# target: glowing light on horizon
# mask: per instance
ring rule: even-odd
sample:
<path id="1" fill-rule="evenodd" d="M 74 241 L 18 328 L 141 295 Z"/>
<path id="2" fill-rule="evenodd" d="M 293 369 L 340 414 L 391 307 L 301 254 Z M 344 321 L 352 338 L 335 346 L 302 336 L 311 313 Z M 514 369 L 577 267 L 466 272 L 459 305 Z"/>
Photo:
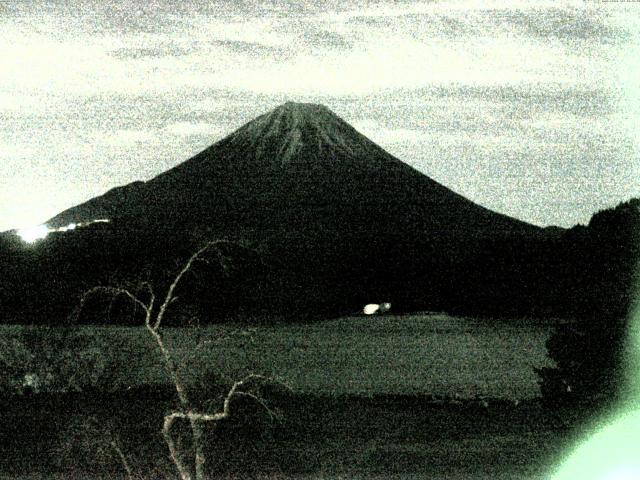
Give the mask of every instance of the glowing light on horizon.
<path id="1" fill-rule="evenodd" d="M 377 304 L 367 304 L 363 309 L 363 313 L 366 315 L 371 315 L 377 312 L 379 308 L 379 305 Z"/>
<path id="2" fill-rule="evenodd" d="M 22 239 L 24 241 L 28 243 L 33 243 L 38 240 L 46 238 L 50 230 L 46 225 L 38 225 L 38 226 L 23 228 L 25 229 L 20 229 L 16 232 Z"/>
<path id="3" fill-rule="evenodd" d="M 59 231 L 66 231 L 73 230 L 79 225 L 75 223 L 71 223 L 64 227 L 62 227 L 58 229 L 55 230 Z"/>
<path id="4" fill-rule="evenodd" d="M 363 312 L 365 315 L 369 315 L 385 313 L 389 311 L 391 307 L 391 303 L 386 302 L 379 304 L 368 304 L 363 308 Z"/>
<path id="5" fill-rule="evenodd" d="M 47 237 L 49 233 L 56 232 L 65 232 L 96 223 L 110 223 L 110 219 L 98 219 L 87 222 L 71 223 L 65 226 L 56 228 L 50 228 L 45 224 L 31 227 L 27 227 L 22 229 L 18 229 L 16 233 L 21 239 L 27 243 L 33 243 Z"/>

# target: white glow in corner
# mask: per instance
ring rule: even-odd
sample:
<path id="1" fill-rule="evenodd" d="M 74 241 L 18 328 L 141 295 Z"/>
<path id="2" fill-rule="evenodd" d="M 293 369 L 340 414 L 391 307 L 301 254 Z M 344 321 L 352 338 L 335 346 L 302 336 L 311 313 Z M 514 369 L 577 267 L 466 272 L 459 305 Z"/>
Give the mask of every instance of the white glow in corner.
<path id="1" fill-rule="evenodd" d="M 48 227 L 45 225 L 38 225 L 40 226 L 29 227 L 22 229 L 18 229 L 17 233 L 22 239 L 24 241 L 28 243 L 32 243 L 40 239 L 44 239 L 48 235 L 49 231 Z"/>
<path id="2" fill-rule="evenodd" d="M 640 435 L 640 411 L 631 411 L 619 415 L 612 421 L 607 421 L 595 426 L 595 433 L 574 451 L 552 478 L 556 480 L 636 480 L 640 478 L 640 458 L 638 454 L 638 439 Z"/>

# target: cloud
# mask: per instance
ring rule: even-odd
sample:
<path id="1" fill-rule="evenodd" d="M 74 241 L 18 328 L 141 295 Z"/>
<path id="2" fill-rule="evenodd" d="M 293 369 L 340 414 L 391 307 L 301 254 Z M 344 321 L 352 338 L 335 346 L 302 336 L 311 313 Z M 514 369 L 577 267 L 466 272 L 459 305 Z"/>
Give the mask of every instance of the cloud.
<path id="1" fill-rule="evenodd" d="M 126 59 L 127 58 L 144 58 L 146 57 L 155 58 L 167 56 L 177 56 L 186 55 L 193 52 L 191 49 L 172 45 L 163 45 L 165 46 L 146 47 L 128 47 L 115 49 L 109 52 L 110 55 L 116 58 Z"/>
<path id="2" fill-rule="evenodd" d="M 355 42 L 346 35 L 341 34 L 328 28 L 317 27 L 315 23 L 309 22 L 305 27 L 301 34 L 306 44 L 310 45 L 313 49 L 335 49 L 343 51 L 353 48 L 355 46 Z"/>
<path id="3" fill-rule="evenodd" d="M 239 40 L 211 40 L 208 44 L 221 47 L 231 54 L 239 54 L 255 58 L 277 58 L 281 61 L 293 55 L 292 50 L 284 46 L 265 44 L 260 42 Z"/>
<path id="4" fill-rule="evenodd" d="M 620 23 L 605 9 L 590 9 L 586 11 L 582 8 L 572 7 L 559 8 L 555 6 L 542 12 L 538 11 L 531 11 L 514 9 L 499 17 L 501 22 L 505 25 L 512 25 L 515 29 L 523 30 L 530 34 L 543 39 L 553 39 L 572 44 L 583 41 L 594 41 L 598 43 L 621 43 L 628 42 L 634 35 L 627 25 Z"/>
<path id="5" fill-rule="evenodd" d="M 252 17 L 236 20 L 222 19 L 214 17 L 204 17 L 194 21 L 191 26 L 190 33 L 200 40 L 205 39 L 212 41 L 242 42 L 273 47 L 281 47 L 292 44 L 292 37 L 291 20 L 287 18 L 276 19 L 272 18 Z"/>
<path id="6" fill-rule="evenodd" d="M 17 115 L 21 116 L 26 113 L 33 115 L 51 113 L 54 108 L 59 108 L 60 104 L 60 99 L 50 95 L 45 97 L 29 95 L 24 93 L 16 93 L 0 92 L 0 119 L 7 120 Z"/>
<path id="7" fill-rule="evenodd" d="M 218 136 L 220 133 L 220 127 L 206 122 L 196 122 L 198 123 L 183 121 L 181 122 L 177 122 L 167 126 L 166 129 L 170 134 L 181 136 L 201 135 L 212 136 Z"/>
<path id="8" fill-rule="evenodd" d="M 349 11 L 257 17 L 251 10 L 245 17 L 227 17 L 206 13 L 190 16 L 195 6 L 160 15 L 135 2 L 131 8 L 98 8 L 98 15 L 110 13 L 135 26 L 138 8 L 164 25 L 164 29 L 129 28 L 117 35 L 107 26 L 100 34 L 88 35 L 79 29 L 83 22 L 93 22 L 92 17 L 82 10 L 74 15 L 70 25 L 58 25 L 58 16 L 45 16 L 46 34 L 6 32 L 5 38 L 25 38 L 0 50 L 4 75 L 0 82 L 0 90 L 27 92 L 68 91 L 73 94 L 126 93 L 131 95 L 149 93 L 165 94 L 183 88 L 224 88 L 269 93 L 324 93 L 332 95 L 364 95 L 387 89 L 410 88 L 456 83 L 472 85 L 513 85 L 529 82 L 582 83 L 588 76 L 596 80 L 608 76 L 608 63 L 599 66 L 578 51 L 562 50 L 540 40 L 558 31 L 555 24 L 569 18 L 583 26 L 576 38 L 606 37 L 616 30 L 590 9 L 536 8 L 527 2 L 510 9 L 506 3 L 473 4 L 463 10 L 454 3 L 443 2 L 377 6 Z M 68 34 L 52 34 L 52 23 Z M 373 19 L 380 23 L 361 25 L 359 19 Z M 502 9 L 499 15 L 490 14 L 496 8 Z"/>
<path id="9" fill-rule="evenodd" d="M 361 133 L 368 137 L 375 142 L 383 145 L 398 144 L 412 144 L 428 142 L 432 140 L 427 131 L 417 129 L 399 128 L 389 128 L 383 125 L 379 122 L 373 119 L 363 119 L 352 122 L 352 125 Z"/>
<path id="10" fill-rule="evenodd" d="M 122 129 L 114 132 L 106 133 L 100 131 L 96 132 L 96 140 L 102 144 L 110 147 L 131 148 L 143 143 L 145 143 L 157 140 L 156 136 L 152 131 L 144 130 L 128 130 Z"/>

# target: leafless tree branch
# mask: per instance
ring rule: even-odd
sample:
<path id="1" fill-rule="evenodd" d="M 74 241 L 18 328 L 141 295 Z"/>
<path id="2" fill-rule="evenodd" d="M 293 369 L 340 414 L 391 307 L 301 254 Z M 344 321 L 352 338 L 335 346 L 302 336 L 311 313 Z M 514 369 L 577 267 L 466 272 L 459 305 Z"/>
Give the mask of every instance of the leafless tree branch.
<path id="1" fill-rule="evenodd" d="M 162 433 L 169 450 L 170 457 L 177 469 L 182 480 L 191 480 L 195 476 L 195 480 L 204 480 L 205 476 L 204 432 L 203 424 L 207 422 L 216 422 L 230 417 L 232 401 L 241 397 L 250 398 L 262 407 L 272 419 L 278 417 L 259 396 L 241 389 L 253 382 L 264 383 L 272 382 L 272 380 L 260 375 L 250 375 L 232 385 L 224 401 L 222 411 L 214 414 L 203 413 L 194 411 L 185 385 L 180 376 L 179 370 L 170 350 L 166 346 L 160 330 L 168 308 L 177 298 L 174 293 L 184 277 L 198 260 L 207 260 L 202 257 L 205 252 L 223 243 L 221 240 L 208 243 L 191 256 L 173 279 L 159 308 L 155 310 L 156 295 L 151 285 L 147 282 L 142 282 L 141 287 L 147 290 L 149 296 L 147 304 L 130 291 L 124 288 L 99 286 L 87 291 L 81 298 L 80 305 L 77 311 L 79 316 L 87 299 L 92 295 L 100 293 L 111 294 L 114 298 L 123 294 L 145 312 L 145 326 L 155 341 L 165 362 L 165 367 L 176 390 L 181 410 L 165 415 Z M 184 459 L 172 435 L 173 424 L 180 418 L 189 422 L 191 428 L 194 454 L 192 468 Z M 131 470 L 122 451 L 118 449 L 117 451 L 129 476 Z M 225 268 L 223 254 L 217 249 L 218 262 Z"/>
<path id="2" fill-rule="evenodd" d="M 128 480 L 133 480 L 134 476 L 133 471 L 127 459 L 119 445 L 114 439 L 109 443 L 118 456 L 122 465 L 126 472 Z"/>
<path id="3" fill-rule="evenodd" d="M 77 312 L 80 314 L 87 300 L 91 297 L 97 294 L 102 293 L 108 294 L 115 298 L 116 297 L 122 295 L 126 296 L 137 305 L 140 306 L 147 315 L 151 315 L 150 306 L 144 303 L 136 296 L 128 290 L 123 288 L 103 286 L 97 286 L 87 291 L 81 296 L 79 308 Z"/>
<path id="4" fill-rule="evenodd" d="M 154 322 L 154 328 L 157 329 L 160 327 L 168 306 L 171 304 L 175 290 L 184 276 L 192 267 L 195 262 L 208 250 L 220 244 L 220 240 L 208 243 L 203 247 L 191 256 L 176 276 L 170 286 Z"/>

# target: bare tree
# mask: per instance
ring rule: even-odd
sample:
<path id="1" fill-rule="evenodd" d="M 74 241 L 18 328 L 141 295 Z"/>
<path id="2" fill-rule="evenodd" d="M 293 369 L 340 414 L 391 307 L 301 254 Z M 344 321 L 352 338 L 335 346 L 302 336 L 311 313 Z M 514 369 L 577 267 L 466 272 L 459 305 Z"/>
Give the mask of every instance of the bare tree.
<path id="1" fill-rule="evenodd" d="M 195 263 L 199 261 L 208 262 L 204 254 L 215 250 L 218 260 L 224 269 L 227 262 L 219 246 L 225 242 L 213 240 L 192 255 L 179 271 L 168 288 L 161 303 L 157 303 L 157 298 L 153 288 L 149 282 L 142 283 L 141 288 L 147 293 L 144 297 L 125 288 L 100 286 L 92 288 L 83 295 L 77 312 L 79 315 L 86 300 L 93 294 L 106 293 L 115 298 L 122 295 L 141 308 L 145 315 L 144 324 L 147 330 L 153 338 L 163 358 L 166 370 L 175 388 L 181 409 L 165 415 L 162 431 L 171 458 L 182 480 L 204 480 L 206 460 L 204 442 L 205 424 L 218 422 L 231 416 L 231 403 L 238 398 L 250 398 L 263 408 L 271 418 L 276 418 L 276 413 L 270 409 L 266 402 L 257 395 L 243 389 L 259 383 L 263 384 L 273 381 L 260 375 L 250 375 L 232 385 L 224 400 L 222 411 L 212 414 L 199 411 L 192 402 L 171 351 L 166 345 L 163 338 L 161 328 L 169 306 L 177 300 L 175 293 L 177 288 L 186 274 L 191 271 Z M 189 455 L 179 449 L 172 433 L 172 429 L 176 420 L 186 420 L 190 426 L 193 452 Z"/>

